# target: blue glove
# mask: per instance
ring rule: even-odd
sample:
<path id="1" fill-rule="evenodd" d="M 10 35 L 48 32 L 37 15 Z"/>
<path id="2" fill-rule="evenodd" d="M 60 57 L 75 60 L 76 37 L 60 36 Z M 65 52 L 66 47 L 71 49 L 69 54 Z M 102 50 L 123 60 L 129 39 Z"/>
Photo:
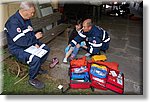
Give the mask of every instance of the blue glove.
<path id="1" fill-rule="evenodd" d="M 86 45 L 85 41 L 82 41 L 80 44 L 81 48 L 82 47 Z"/>
<path id="2" fill-rule="evenodd" d="M 67 53 L 69 51 L 70 47 L 71 46 L 67 46 L 65 49 L 65 53 Z"/>

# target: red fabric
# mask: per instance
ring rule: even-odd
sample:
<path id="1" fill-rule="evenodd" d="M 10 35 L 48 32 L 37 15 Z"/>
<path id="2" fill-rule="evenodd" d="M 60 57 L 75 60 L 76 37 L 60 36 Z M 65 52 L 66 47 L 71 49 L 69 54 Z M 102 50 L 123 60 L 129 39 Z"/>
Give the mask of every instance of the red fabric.
<path id="1" fill-rule="evenodd" d="M 107 78 L 97 78 L 101 80 L 101 81 L 96 80 L 94 79 L 98 77 L 96 77 L 91 74 L 90 73 L 91 85 L 92 87 L 103 90 L 107 90 L 106 86 L 106 82 Z M 102 81 L 103 81 L 103 82 L 102 83 Z"/>
<path id="2" fill-rule="evenodd" d="M 123 94 L 124 90 L 124 76 L 122 73 L 122 77 L 123 81 L 122 79 L 123 84 L 121 85 L 116 82 L 118 81 L 114 81 L 111 79 L 114 78 L 114 80 L 116 80 L 117 77 L 112 77 L 114 76 L 108 74 L 106 78 L 101 78 L 101 80 L 104 80 L 104 83 L 100 82 L 102 81 L 99 81 L 92 79 L 96 76 L 92 76 L 89 71 L 90 71 L 91 65 L 91 64 L 95 64 L 94 63 L 99 65 L 103 65 L 107 67 L 108 68 L 108 72 L 113 70 L 117 72 L 116 73 L 118 76 L 119 72 L 118 68 L 119 64 L 115 62 L 107 62 L 99 61 L 93 62 L 92 60 L 88 61 L 88 62 L 87 64 L 86 57 L 84 57 L 80 58 L 81 59 L 71 61 L 70 68 L 71 66 L 70 71 L 71 73 L 73 70 L 73 68 L 75 68 L 83 66 L 87 66 L 88 71 L 90 75 L 91 82 L 86 82 L 72 83 L 72 81 L 70 81 L 70 87 L 76 89 L 86 89 L 91 87 L 91 86 L 98 89 L 105 90 L 109 89 L 120 94 Z"/>
<path id="3" fill-rule="evenodd" d="M 78 83 L 70 83 L 70 88 L 79 89 L 86 89 L 90 88 L 90 82 L 80 82 Z"/>
<path id="4" fill-rule="evenodd" d="M 110 76 L 108 76 L 107 82 L 110 83 L 111 83 L 115 86 L 118 86 L 119 88 L 123 88 L 123 85 L 118 84 L 118 83 L 111 80 L 109 79 L 114 77 Z M 116 79 L 116 78 L 115 77 L 115 79 Z M 123 83 L 124 85 L 124 82 Z"/>
<path id="5" fill-rule="evenodd" d="M 70 62 L 70 75 L 71 77 L 71 72 L 74 72 L 74 68 L 80 68 L 82 66 L 87 66 L 87 64 L 86 57 L 84 56 L 81 58 L 75 59 Z M 92 83 L 88 82 L 79 82 L 73 83 L 72 79 L 71 81 L 70 79 L 70 88 L 79 89 L 87 89 L 91 87 L 90 84 Z M 90 68 L 87 68 L 84 72 L 89 72 L 89 70 L 88 69 Z"/>
<path id="6" fill-rule="evenodd" d="M 96 81 L 96 80 L 93 79 L 96 77 L 91 74 L 90 73 L 89 71 L 91 81 L 91 86 L 98 89 L 103 90 L 107 90 L 106 85 L 106 78 L 99 78 L 104 81 L 104 83 Z M 87 65 L 88 69 L 90 72 L 91 64 L 96 63 L 91 60 L 87 62 L 89 63 Z M 98 65 L 100 64 L 98 63 L 97 63 Z"/>
<path id="7" fill-rule="evenodd" d="M 97 89 L 106 90 L 108 89 L 106 87 L 101 85 L 99 82 L 93 81 L 91 82 L 91 86 Z"/>
<path id="8" fill-rule="evenodd" d="M 106 85 L 107 88 L 113 91 L 118 93 L 123 94 L 124 90 L 124 76 L 122 73 L 122 85 L 117 83 L 117 77 L 113 77 L 113 76 L 108 74 Z M 119 72 L 120 71 L 115 71 L 118 76 Z M 114 70 L 109 70 L 112 71 Z"/>
<path id="9" fill-rule="evenodd" d="M 73 67 L 77 67 L 86 66 L 87 64 L 86 57 L 84 55 L 84 57 L 72 60 L 70 63 L 70 66 Z"/>
<path id="10" fill-rule="evenodd" d="M 114 91 L 120 94 L 123 94 L 123 89 L 117 87 L 108 83 L 106 83 L 106 87 L 113 91 Z"/>
<path id="11" fill-rule="evenodd" d="M 114 70 L 119 71 L 118 69 L 119 65 L 118 63 L 114 62 L 108 62 L 96 61 L 98 62 L 93 62 L 100 65 L 103 65 L 109 68 Z"/>

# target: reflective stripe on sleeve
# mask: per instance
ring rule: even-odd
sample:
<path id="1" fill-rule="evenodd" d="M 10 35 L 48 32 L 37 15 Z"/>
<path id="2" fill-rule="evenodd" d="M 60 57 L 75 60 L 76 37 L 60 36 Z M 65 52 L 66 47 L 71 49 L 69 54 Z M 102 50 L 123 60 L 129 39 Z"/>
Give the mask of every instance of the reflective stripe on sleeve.
<path id="1" fill-rule="evenodd" d="M 95 44 L 90 42 L 88 43 L 94 47 L 101 47 L 102 45 L 102 43 L 98 44 Z"/>
<path id="2" fill-rule="evenodd" d="M 23 32 L 18 34 L 18 35 L 13 38 L 14 43 L 15 42 L 20 38 L 23 36 L 25 36 L 25 33 L 27 33 L 31 30 L 30 29 L 26 29 L 24 30 L 23 31 Z"/>
<path id="3" fill-rule="evenodd" d="M 105 43 L 109 41 L 110 41 L 110 37 L 108 38 L 104 41 L 102 42 L 106 42 Z"/>
<path id="4" fill-rule="evenodd" d="M 25 29 L 24 31 L 23 29 L 23 33 L 27 33 L 31 30 L 29 29 Z"/>
<path id="5" fill-rule="evenodd" d="M 85 38 L 87 37 L 80 32 L 78 33 L 80 37 Z"/>
<path id="6" fill-rule="evenodd" d="M 105 38 L 106 33 L 103 29 L 103 39 L 102 40 L 106 39 Z"/>
<path id="7" fill-rule="evenodd" d="M 70 41 L 76 45 L 78 43 L 74 40 Z"/>

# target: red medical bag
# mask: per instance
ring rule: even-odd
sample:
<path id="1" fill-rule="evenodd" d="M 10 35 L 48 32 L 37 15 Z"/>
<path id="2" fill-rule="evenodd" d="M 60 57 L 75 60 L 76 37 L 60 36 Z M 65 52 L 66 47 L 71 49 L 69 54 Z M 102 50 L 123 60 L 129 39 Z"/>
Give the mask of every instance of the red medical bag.
<path id="1" fill-rule="evenodd" d="M 87 64 L 86 57 L 81 57 L 83 58 L 79 58 L 71 61 L 70 64 L 70 68 L 69 72 L 70 76 L 70 85 L 69 83 L 70 87 L 70 88 L 79 89 L 86 89 L 91 87 L 90 84 L 90 79 L 88 71 L 89 73 L 89 71 L 87 67 Z"/>
<path id="2" fill-rule="evenodd" d="M 94 88 L 103 90 L 107 90 L 106 86 L 107 74 L 105 78 L 101 78 L 95 75 L 95 76 L 91 73 L 90 72 L 92 64 L 95 64 L 95 62 L 93 62 L 89 61 L 88 63 L 88 67 L 90 76 L 91 86 Z M 97 65 L 102 65 L 98 63 L 97 63 Z"/>
<path id="3" fill-rule="evenodd" d="M 89 61 L 88 66 L 90 71 L 91 65 L 91 64 L 96 63 L 94 64 L 106 66 L 108 70 L 107 69 L 108 73 L 106 78 L 100 78 L 96 77 L 91 74 L 90 73 L 91 86 L 98 89 L 107 90 L 107 89 L 111 90 L 120 94 L 123 94 L 124 90 L 124 74 L 118 70 L 118 68 L 119 64 L 115 62 L 107 62 L 99 61 L 95 62 Z"/>
<path id="4" fill-rule="evenodd" d="M 124 90 L 124 74 L 119 71 L 114 70 L 110 69 L 108 75 L 106 83 L 106 87 L 111 90 L 120 94 L 123 94 Z"/>

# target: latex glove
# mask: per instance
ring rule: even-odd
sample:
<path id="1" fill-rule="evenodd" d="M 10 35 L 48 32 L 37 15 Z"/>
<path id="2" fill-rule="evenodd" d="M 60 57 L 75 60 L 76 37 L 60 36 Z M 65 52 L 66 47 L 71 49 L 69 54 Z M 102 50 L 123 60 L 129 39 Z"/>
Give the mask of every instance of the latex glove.
<path id="1" fill-rule="evenodd" d="M 82 41 L 80 44 L 81 48 L 82 47 L 86 45 L 85 41 Z"/>

